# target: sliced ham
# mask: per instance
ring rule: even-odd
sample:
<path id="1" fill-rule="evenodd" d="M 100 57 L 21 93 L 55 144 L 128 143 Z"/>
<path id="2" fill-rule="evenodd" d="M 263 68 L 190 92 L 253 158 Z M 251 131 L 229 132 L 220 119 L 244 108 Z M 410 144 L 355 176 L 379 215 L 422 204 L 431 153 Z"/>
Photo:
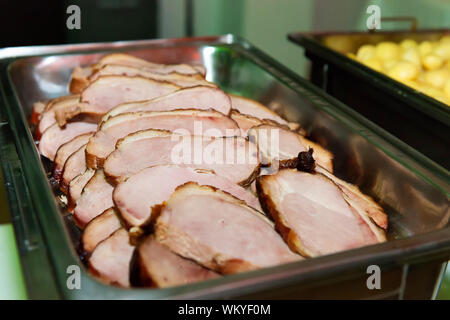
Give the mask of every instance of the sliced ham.
<path id="1" fill-rule="evenodd" d="M 109 208 L 89 222 L 84 229 L 81 237 L 82 249 L 85 255 L 89 255 L 93 252 L 96 246 L 102 241 L 106 239 L 117 230 L 121 228 L 121 224 L 119 219 L 117 215 L 118 214 L 114 208 Z"/>
<path id="2" fill-rule="evenodd" d="M 210 186 L 203 186 L 190 182 L 178 188 L 161 208 L 155 226 L 155 235 L 157 240 L 168 247 L 174 252 L 186 258 L 193 260 L 206 267 L 225 274 L 234 273 L 272 266 L 299 260 L 302 258 L 293 253 L 275 230 L 273 224 L 263 215 L 257 211 L 245 205 L 243 201 Z"/>
<path id="3" fill-rule="evenodd" d="M 61 175 L 62 177 L 62 172 L 66 162 L 70 156 L 74 153 L 81 147 L 86 144 L 91 136 L 92 136 L 93 132 L 88 133 L 77 136 L 68 142 L 67 142 L 59 147 L 56 153 L 53 166 L 53 176 L 56 181 L 60 181 Z M 84 170 L 83 171 L 78 173 L 82 173 Z M 70 182 L 71 178 L 69 181 Z"/>
<path id="4" fill-rule="evenodd" d="M 75 222 L 80 228 L 84 228 L 87 223 L 107 209 L 114 206 L 112 199 L 113 186 L 108 183 L 102 170 L 96 170 L 96 172 L 84 187 L 80 197 L 76 202 L 76 204 L 73 215 Z"/>
<path id="5" fill-rule="evenodd" d="M 68 95 L 70 96 L 65 96 L 57 98 L 52 100 L 47 104 L 45 109 L 40 116 L 40 120 L 36 130 L 36 138 L 39 139 L 44 131 L 52 125 L 57 122 L 56 117 L 56 113 L 60 110 L 64 110 L 73 108 L 77 106 L 79 102 L 80 96 L 78 95 Z"/>
<path id="6" fill-rule="evenodd" d="M 231 101 L 228 95 L 218 88 L 216 88 L 205 86 L 196 86 L 198 87 L 187 88 L 183 88 L 175 92 L 153 99 L 145 101 L 125 103 L 118 106 L 112 109 L 103 117 L 102 121 L 105 121 L 109 118 L 124 113 L 130 112 L 153 111 L 167 111 L 177 109 L 201 109 L 199 110 L 213 109 L 226 115 L 228 115 L 231 109 Z"/>
<path id="7" fill-rule="evenodd" d="M 257 175 L 259 171 L 260 164 L 256 145 L 241 137 L 224 137 L 184 136 L 158 130 L 146 130 L 129 135 L 117 143 L 116 150 L 109 155 L 104 164 L 104 171 L 111 181 L 118 183 L 141 170 L 151 166 L 169 164 L 175 164 L 212 170 L 218 175 L 226 177 L 233 182 L 245 186 L 249 185 Z"/>
<path id="8" fill-rule="evenodd" d="M 138 101 L 152 99 L 180 89 L 179 86 L 166 82 L 162 82 L 140 77 L 131 77 L 111 75 L 105 75 L 98 78 L 89 85 L 81 94 L 80 103 L 72 108 L 67 108 L 57 114 L 58 122 L 60 126 L 65 124 L 65 120 L 71 119 L 81 114 L 87 119 L 92 118 L 92 121 L 97 121 L 106 113 L 114 107 L 125 102 Z"/>
<path id="9" fill-rule="evenodd" d="M 174 73 L 174 72 L 187 75 L 203 74 L 204 76 L 205 70 L 201 66 L 185 64 L 186 63 L 176 64 L 161 64 L 148 61 L 128 54 L 120 53 L 114 53 L 103 56 L 99 61 L 98 65 L 115 64 L 134 67 L 139 67 L 149 69 L 155 72 L 163 74 Z"/>
<path id="10" fill-rule="evenodd" d="M 356 208 L 352 207 L 344 198 L 342 190 L 331 180 L 319 173 L 312 174 L 291 169 L 284 169 L 273 175 L 260 176 L 257 180 L 257 187 L 259 198 L 264 209 L 275 221 L 277 228 L 291 249 L 308 257 L 323 255 L 377 243 L 385 240 L 384 233 L 375 233 L 370 225 L 372 221 L 362 219 Z"/>
<path id="11" fill-rule="evenodd" d="M 263 124 L 263 120 L 262 120 L 258 118 L 243 114 L 242 114 L 238 111 L 234 109 L 232 109 L 231 114 L 231 118 L 236 121 L 239 127 L 241 132 L 241 136 L 246 137 L 247 137 L 248 133 L 248 130 L 253 127 Z"/>
<path id="12" fill-rule="evenodd" d="M 261 159 L 263 164 L 267 166 L 279 165 L 280 168 L 289 167 L 292 162 L 292 160 L 297 158 L 299 152 L 307 151 L 311 147 L 314 151 L 314 158 L 317 162 L 317 163 L 331 172 L 333 171 L 333 156 L 330 152 L 319 145 L 307 139 L 301 135 L 286 128 L 267 124 L 262 124 L 252 128 L 248 132 L 249 140 L 257 144 L 259 149 Z"/>
<path id="13" fill-rule="evenodd" d="M 164 165 L 147 168 L 142 170 L 116 186 L 113 195 L 113 200 L 121 215 L 128 225 L 138 227 L 150 221 L 153 207 L 166 201 L 177 187 L 191 181 L 196 182 L 201 185 L 210 185 L 227 192 L 244 201 L 250 206 L 257 210 L 262 211 L 257 198 L 250 192 L 226 178 L 204 170 L 174 165 Z"/>
<path id="14" fill-rule="evenodd" d="M 39 153 L 53 162 L 57 151 L 60 146 L 78 136 L 84 134 L 91 132 L 96 131 L 97 125 L 92 123 L 82 122 L 74 122 L 67 124 L 64 128 L 60 128 L 56 123 L 49 127 L 43 134 L 39 142 Z"/>
<path id="15" fill-rule="evenodd" d="M 139 112 L 120 114 L 107 120 L 101 124 L 98 131 L 90 140 L 86 148 L 87 163 L 90 168 L 101 168 L 105 159 L 115 148 L 116 142 L 127 135 L 141 130 L 152 129 L 159 129 L 175 131 L 185 134 L 194 134 L 210 136 L 234 136 L 239 129 L 236 123 L 230 118 L 214 110 L 207 110 L 186 109 L 182 110 L 145 112 Z"/>
<path id="16" fill-rule="evenodd" d="M 91 169 L 87 169 L 86 171 L 72 179 L 69 184 L 68 201 L 68 209 L 71 213 L 75 207 L 77 201 L 80 197 L 84 187 L 89 181 L 93 176 L 95 174 L 95 170 Z"/>
<path id="17" fill-rule="evenodd" d="M 122 228 L 113 233 L 112 235 L 98 244 L 92 253 L 88 261 L 88 269 L 92 274 L 96 276 L 105 283 L 122 287 L 130 287 L 129 277 L 130 263 L 132 256 L 135 247 L 129 244 L 128 232 Z"/>
<path id="18" fill-rule="evenodd" d="M 232 103 L 232 108 L 238 110 L 242 114 L 251 116 L 256 118 L 272 120 L 280 124 L 288 125 L 288 122 L 281 117 L 274 111 L 260 103 L 254 100 L 239 96 L 234 95 L 230 95 Z"/>
<path id="19" fill-rule="evenodd" d="M 212 83 L 205 80 L 200 74 L 192 75 L 186 75 L 180 74 L 175 72 L 167 74 L 162 74 L 154 72 L 150 69 L 146 69 L 135 67 L 120 65 L 107 64 L 102 67 L 89 78 L 89 82 L 95 81 L 98 77 L 106 75 L 121 75 L 131 77 L 137 76 L 154 80 L 164 82 L 168 82 L 176 85 L 182 87 L 191 87 L 201 85 L 216 87 L 216 85 Z"/>
<path id="20" fill-rule="evenodd" d="M 138 247 L 135 254 L 135 261 L 132 263 L 135 268 L 134 272 L 137 273 L 138 282 L 139 286 L 164 288 L 188 284 L 220 277 L 220 275 L 215 272 L 205 268 L 190 260 L 185 259 L 174 253 L 167 248 L 156 241 L 152 236 L 148 236 Z"/>
<path id="21" fill-rule="evenodd" d="M 163 75 L 168 75 L 176 73 L 181 75 L 198 77 L 197 76 L 205 77 L 206 71 L 203 66 L 182 64 L 170 65 L 156 64 L 127 54 L 117 53 L 106 55 L 101 58 L 98 63 L 87 67 L 76 67 L 72 73 L 71 80 L 69 87 L 70 92 L 75 93 L 80 93 L 88 86 L 93 75 L 106 65 L 119 65 L 125 67 L 130 67 L 137 68 Z"/>
<path id="22" fill-rule="evenodd" d="M 105 55 L 99 60 L 98 65 L 114 64 L 135 67 L 145 68 L 161 74 L 168 74 L 176 72 L 176 73 L 188 75 L 202 74 L 203 76 L 205 73 L 205 69 L 201 66 L 185 64 L 160 64 L 147 61 L 128 54 L 120 53 L 112 53 L 114 54 Z"/>
<path id="23" fill-rule="evenodd" d="M 362 214 L 363 219 L 371 218 L 373 222 L 381 228 L 386 230 L 388 226 L 388 217 L 381 207 L 371 197 L 367 195 L 362 193 L 358 187 L 343 180 L 338 178 L 325 169 L 317 165 L 316 171 L 324 175 L 330 179 L 334 182 L 340 187 L 347 202 L 349 202 L 351 206 L 355 207 L 357 209 L 358 213 Z M 377 233 L 381 231 L 377 228 L 371 228 Z M 373 227 L 373 224 L 369 224 L 369 226 Z"/>
<path id="24" fill-rule="evenodd" d="M 66 161 L 62 170 L 61 177 L 59 181 L 60 190 L 67 194 L 69 187 L 70 182 L 76 177 L 86 171 L 87 168 L 86 163 L 86 158 L 85 154 L 86 144 L 82 146 L 68 157 Z"/>

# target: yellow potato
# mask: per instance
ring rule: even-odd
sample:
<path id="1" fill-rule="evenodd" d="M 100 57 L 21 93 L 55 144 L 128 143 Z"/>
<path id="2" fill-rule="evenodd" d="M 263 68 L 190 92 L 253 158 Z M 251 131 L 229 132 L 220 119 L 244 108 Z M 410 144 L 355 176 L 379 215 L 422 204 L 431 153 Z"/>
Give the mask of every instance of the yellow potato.
<path id="1" fill-rule="evenodd" d="M 421 62 L 420 55 L 417 49 L 413 47 L 410 48 L 406 49 L 405 49 L 402 55 L 402 60 L 411 62 L 412 63 L 413 63 L 419 67 L 421 67 Z"/>
<path id="2" fill-rule="evenodd" d="M 356 56 L 359 61 L 362 61 L 374 58 L 375 56 L 375 46 L 371 45 L 362 45 L 358 50 Z"/>
<path id="3" fill-rule="evenodd" d="M 400 47 L 404 50 L 405 50 L 412 48 L 417 48 L 418 45 L 416 41 L 411 39 L 404 39 L 404 40 L 400 42 Z"/>
<path id="4" fill-rule="evenodd" d="M 441 42 L 433 49 L 433 53 L 437 56 L 444 60 L 450 59 L 450 41 L 446 42 Z"/>
<path id="5" fill-rule="evenodd" d="M 413 63 L 406 61 L 400 61 L 393 66 L 389 69 L 387 74 L 391 77 L 395 79 L 400 81 L 403 80 L 413 80 L 417 78 L 419 72 L 419 68 Z"/>
<path id="6" fill-rule="evenodd" d="M 389 70 L 390 69 L 400 61 L 395 59 L 390 59 L 388 60 L 383 60 L 382 63 L 385 70 Z"/>
<path id="7" fill-rule="evenodd" d="M 399 59 L 401 53 L 401 49 L 400 48 L 396 43 L 392 42 L 382 42 L 377 45 L 375 50 L 376 56 L 378 59 L 385 60 L 395 60 Z"/>
<path id="8" fill-rule="evenodd" d="M 443 59 L 433 54 L 427 54 L 429 55 L 425 55 L 422 59 L 422 63 L 424 67 L 428 70 L 434 70 L 440 68 L 443 64 Z"/>
<path id="9" fill-rule="evenodd" d="M 367 59 L 361 62 L 365 65 L 368 66 L 368 67 L 380 72 L 383 72 L 383 64 L 377 59 L 373 58 L 371 59 Z"/>
<path id="10" fill-rule="evenodd" d="M 425 56 L 431 53 L 433 49 L 434 45 L 429 41 L 424 41 L 420 43 L 418 47 L 419 53 L 421 56 Z"/>
<path id="11" fill-rule="evenodd" d="M 450 73 L 448 70 L 444 69 L 439 69 L 437 70 L 427 71 L 424 75 L 424 82 L 427 84 L 439 89 L 443 88 L 444 85 L 449 78 L 450 77 Z"/>
<path id="12" fill-rule="evenodd" d="M 357 60 L 357 58 L 355 54 L 351 53 L 347 53 L 347 57 L 348 57 L 354 60 Z"/>

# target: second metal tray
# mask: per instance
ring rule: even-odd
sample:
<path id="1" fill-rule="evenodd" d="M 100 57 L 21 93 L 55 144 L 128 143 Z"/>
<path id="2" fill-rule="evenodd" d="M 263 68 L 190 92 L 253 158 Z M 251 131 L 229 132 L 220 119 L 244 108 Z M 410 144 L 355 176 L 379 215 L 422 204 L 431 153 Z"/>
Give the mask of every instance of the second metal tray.
<path id="1" fill-rule="evenodd" d="M 213 298 L 408 298 L 419 292 L 422 297 L 432 297 L 438 283 L 442 263 L 450 258 L 449 197 L 449 177 L 448 172 L 333 98 L 324 93 L 242 39 L 228 36 L 185 39 L 141 41 L 60 46 L 0 49 L 0 119 L 0 157 L 29 293 L 31 298 L 108 299 Z M 89 276 L 75 251 L 78 231 L 70 221 L 70 215 L 58 205 L 32 138 L 27 122 L 34 101 L 66 94 L 70 73 L 75 66 L 93 63 L 101 55 L 112 51 L 124 51 L 152 61 L 164 63 L 197 62 L 206 65 L 208 79 L 216 83 L 227 92 L 240 94 L 261 101 L 291 121 L 299 122 L 306 130 L 311 138 L 329 149 L 335 156 L 334 166 L 338 176 L 358 185 L 380 203 L 388 213 L 390 225 L 388 242 L 326 256 L 194 284 L 164 289 L 122 289 L 106 285 Z M 367 266 L 377 264 L 382 269 L 382 289 L 370 290 L 366 287 Z M 71 290 L 67 285 L 72 265 L 80 268 L 81 288 Z"/>

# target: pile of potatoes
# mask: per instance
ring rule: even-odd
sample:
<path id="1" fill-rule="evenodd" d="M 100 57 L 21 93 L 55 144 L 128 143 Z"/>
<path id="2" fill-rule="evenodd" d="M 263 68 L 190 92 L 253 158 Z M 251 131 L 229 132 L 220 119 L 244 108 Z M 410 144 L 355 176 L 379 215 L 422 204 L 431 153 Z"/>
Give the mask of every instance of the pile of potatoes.
<path id="1" fill-rule="evenodd" d="M 381 72 L 400 82 L 413 88 L 445 104 L 450 105 L 450 35 L 446 35 L 437 41 L 423 41 L 419 43 L 411 39 L 405 39 L 399 43 L 389 42 L 381 42 L 376 45 L 367 44 L 360 47 L 357 51 L 356 55 L 349 54 L 350 57 L 377 71 Z"/>

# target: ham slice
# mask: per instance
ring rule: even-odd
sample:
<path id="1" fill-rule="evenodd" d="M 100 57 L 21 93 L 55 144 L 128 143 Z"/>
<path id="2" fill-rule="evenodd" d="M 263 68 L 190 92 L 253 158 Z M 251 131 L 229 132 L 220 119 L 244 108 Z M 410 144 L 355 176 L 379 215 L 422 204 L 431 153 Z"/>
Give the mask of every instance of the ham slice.
<path id="1" fill-rule="evenodd" d="M 220 277 L 220 275 L 195 263 L 195 262 L 185 259 L 172 252 L 166 247 L 157 242 L 152 236 L 148 236 L 136 249 L 135 258 L 131 274 L 137 273 L 137 281 L 139 286 L 164 288 L 188 284 Z"/>
<path id="2" fill-rule="evenodd" d="M 84 119 L 92 119 L 95 123 L 106 113 L 114 107 L 125 102 L 138 101 L 152 99 L 180 89 L 179 86 L 166 82 L 162 82 L 140 77 L 131 77 L 111 75 L 105 75 L 98 78 L 85 88 L 80 97 L 80 103 L 72 108 L 66 108 L 56 114 L 60 126 L 64 125 L 67 120 L 83 114 Z"/>
<path id="3" fill-rule="evenodd" d="M 92 67 L 75 67 L 73 71 L 71 76 L 71 80 L 69 84 L 69 91 L 74 94 L 80 94 L 89 84 L 90 83 L 89 78 L 92 74 L 94 70 Z"/>
<path id="4" fill-rule="evenodd" d="M 96 276 L 105 283 L 122 287 L 130 287 L 129 277 L 130 263 L 134 249 L 134 248 L 129 242 L 128 232 L 122 228 L 116 231 L 109 237 L 98 244 L 89 259 L 88 264 L 88 268 L 89 272 Z"/>
<path id="5" fill-rule="evenodd" d="M 74 122 L 66 125 L 64 128 L 60 128 L 56 123 L 49 127 L 43 134 L 39 142 L 39 153 L 53 162 L 57 151 L 60 146 L 78 136 L 84 134 L 91 132 L 96 131 L 97 125 L 92 123 L 82 122 Z"/>
<path id="6" fill-rule="evenodd" d="M 69 186 L 68 209 L 71 213 L 75 207 L 77 201 L 80 197 L 84 187 L 89 181 L 93 176 L 95 174 L 95 170 L 91 169 L 87 169 L 87 170 L 70 181 Z"/>
<path id="7" fill-rule="evenodd" d="M 125 67 L 130 67 L 142 69 L 163 75 L 168 75 L 176 73 L 181 75 L 190 76 L 205 76 L 206 72 L 205 68 L 202 66 L 182 64 L 168 65 L 152 63 L 142 59 L 127 54 L 119 53 L 113 53 L 102 57 L 97 64 L 82 68 L 77 66 L 73 71 L 69 87 L 71 93 L 81 93 L 89 84 L 92 76 L 101 69 L 104 65 L 119 65 Z"/>
<path id="8" fill-rule="evenodd" d="M 39 123 L 36 130 L 36 138 L 39 139 L 44 131 L 52 125 L 57 122 L 56 117 L 56 113 L 60 110 L 64 110 L 73 108 L 77 106 L 79 102 L 80 96 L 78 95 L 68 95 L 70 96 L 65 96 L 57 98 L 52 100 L 46 105 L 45 110 L 41 114 Z"/>
<path id="9" fill-rule="evenodd" d="M 76 177 L 86 171 L 87 168 L 86 163 L 86 159 L 85 154 L 86 144 L 82 146 L 68 157 L 66 161 L 62 170 L 61 177 L 59 181 L 60 190 L 67 194 L 69 187 L 70 182 Z"/>
<path id="10" fill-rule="evenodd" d="M 175 164 L 212 170 L 217 174 L 243 186 L 248 186 L 258 174 L 260 165 L 256 145 L 241 137 L 224 137 L 184 136 L 158 130 L 145 130 L 128 136 L 118 142 L 115 151 L 111 153 L 104 163 L 104 170 L 110 181 L 117 183 L 124 181 L 130 176 L 145 168 L 156 165 Z"/>
<path id="11" fill-rule="evenodd" d="M 73 215 L 75 222 L 80 228 L 84 228 L 87 223 L 107 209 L 113 206 L 112 196 L 113 186 L 108 183 L 102 170 L 97 170 L 95 173 L 85 186 L 78 200 L 77 200 Z"/>
<path id="12" fill-rule="evenodd" d="M 231 107 L 231 101 L 228 95 L 221 90 L 220 89 L 206 86 L 196 86 L 198 87 L 187 88 L 183 88 L 175 92 L 150 100 L 137 102 L 133 102 L 122 104 L 112 109 L 103 117 L 102 121 L 105 121 L 111 117 L 124 113 L 130 112 L 153 111 L 168 111 L 176 109 L 198 109 L 202 110 L 213 109 L 226 115 L 229 114 Z"/>
<path id="13" fill-rule="evenodd" d="M 186 75 L 180 74 L 175 72 L 167 74 L 154 73 L 151 69 L 146 69 L 135 67 L 120 65 L 107 64 L 103 66 L 96 72 L 91 76 L 89 77 L 89 81 L 91 82 L 95 81 L 98 77 L 106 75 L 120 75 L 124 76 L 133 77 L 137 76 L 154 80 L 164 82 L 168 82 L 176 85 L 182 87 L 191 87 L 201 85 L 216 87 L 216 84 L 206 81 L 200 74 L 190 75 Z"/>
<path id="14" fill-rule="evenodd" d="M 280 168 L 289 167 L 293 160 L 297 158 L 299 152 L 303 152 L 311 148 L 314 150 L 314 157 L 317 163 L 331 172 L 333 171 L 333 156 L 330 152 L 319 145 L 307 139 L 301 135 L 286 128 L 267 124 L 262 124 L 250 129 L 248 133 L 249 140 L 257 144 L 258 146 L 263 165 L 270 166 L 279 166 Z"/>
<path id="15" fill-rule="evenodd" d="M 264 209 L 275 221 L 277 228 L 291 249 L 308 257 L 314 257 L 377 243 L 385 240 L 384 232 L 374 233 L 370 225 L 371 221 L 367 219 L 362 219 L 356 208 L 352 207 L 344 198 L 342 190 L 331 180 L 319 173 L 312 174 L 291 169 L 284 169 L 273 175 L 260 176 L 257 180 L 257 187 L 259 198 Z"/>
<path id="16" fill-rule="evenodd" d="M 54 166 L 53 171 L 53 176 L 55 180 L 59 182 L 62 175 L 62 172 L 66 162 L 70 156 L 74 153 L 81 147 L 86 144 L 91 136 L 92 136 L 93 132 L 90 132 L 85 134 L 80 135 L 67 142 L 59 147 L 56 153 L 53 166 Z M 84 172 L 84 171 L 78 173 L 78 174 Z M 72 178 L 76 176 L 75 174 Z M 70 182 L 71 178 L 69 181 Z"/>
<path id="17" fill-rule="evenodd" d="M 193 65 L 185 64 L 160 64 L 147 61 L 128 54 L 120 53 L 114 53 L 103 56 L 99 61 L 98 65 L 114 64 L 127 66 L 144 68 L 149 69 L 157 73 L 164 74 L 177 73 L 187 75 L 193 75 L 200 74 L 204 76 L 206 71 L 202 66 Z"/>
<path id="18" fill-rule="evenodd" d="M 243 201 L 210 186 L 200 186 L 196 183 L 190 182 L 178 188 L 161 208 L 155 226 L 155 234 L 157 241 L 168 247 L 174 252 L 186 258 L 193 260 L 206 267 L 217 271 L 226 274 L 252 270 L 299 260 L 302 258 L 293 253 L 275 230 L 273 224 L 263 215 L 257 211 L 245 205 Z"/>
<path id="19" fill-rule="evenodd" d="M 83 231 L 81 239 L 82 249 L 85 255 L 90 255 L 94 250 L 97 245 L 102 241 L 106 239 L 117 230 L 121 228 L 121 224 L 119 219 L 117 215 L 118 214 L 114 208 L 109 208 L 89 222 L 86 227 Z"/>
<path id="20" fill-rule="evenodd" d="M 87 165 L 92 168 L 101 168 L 105 159 L 115 148 L 116 142 L 127 135 L 141 130 L 152 129 L 156 129 L 175 130 L 184 134 L 194 134 L 210 136 L 234 136 L 239 129 L 237 125 L 233 120 L 219 112 L 212 110 L 206 110 L 187 109 L 183 110 L 164 111 L 146 112 L 138 112 L 121 114 L 111 118 L 101 124 L 98 131 L 90 140 L 86 148 Z"/>
<path id="21" fill-rule="evenodd" d="M 113 193 L 113 200 L 122 217 L 129 226 L 139 227 L 149 222 L 151 218 L 151 212 L 153 207 L 166 201 L 177 187 L 191 181 L 196 182 L 201 185 L 210 185 L 227 192 L 239 199 L 243 200 L 248 205 L 257 210 L 262 211 L 257 198 L 250 192 L 224 177 L 219 176 L 205 170 L 173 165 L 164 165 L 162 166 L 156 166 L 144 169 L 116 186 Z"/>

